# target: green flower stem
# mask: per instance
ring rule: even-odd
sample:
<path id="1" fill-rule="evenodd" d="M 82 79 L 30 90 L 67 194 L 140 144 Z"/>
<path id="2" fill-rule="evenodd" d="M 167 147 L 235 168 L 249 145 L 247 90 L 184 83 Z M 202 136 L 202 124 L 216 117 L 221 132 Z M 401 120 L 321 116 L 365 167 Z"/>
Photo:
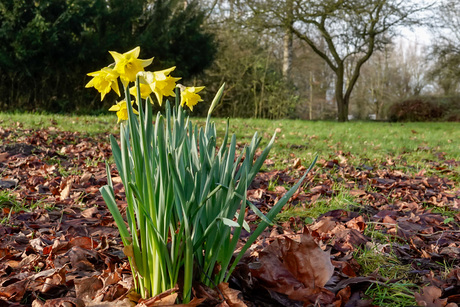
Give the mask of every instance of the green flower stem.
<path id="1" fill-rule="evenodd" d="M 262 166 L 275 140 L 275 134 L 260 156 L 255 159 L 261 139 L 256 132 L 251 142 L 237 155 L 235 135 L 229 136 L 229 122 L 221 145 L 217 145 L 216 125 L 211 121 L 211 113 L 223 95 L 223 85 L 219 90 L 211 105 L 204 129 L 192 124 L 179 102 L 180 93 L 177 88 L 174 108 L 167 101 L 164 115 L 158 114 L 153 125 L 151 98 L 141 99 L 139 76 L 135 82 L 138 106 L 135 113 L 128 88 L 124 86 L 128 118 L 127 122 L 121 125 L 120 145 L 111 137 L 113 156 L 126 192 L 127 209 L 125 222 L 116 205 L 112 182 L 108 171 L 108 185 L 101 188 L 101 192 L 117 224 L 132 270 L 136 290 L 145 298 L 159 294 L 174 287 L 181 281 L 182 302 L 186 304 L 191 300 L 193 280 L 199 279 L 206 285 L 213 287 L 227 280 L 244 253 L 273 219 L 299 187 L 306 174 L 280 200 L 269 212 L 265 215 L 247 200 L 247 189 Z M 261 218 L 260 224 L 251 235 L 236 258 L 232 258 L 243 228 L 249 231 L 245 216 L 247 206 Z"/>

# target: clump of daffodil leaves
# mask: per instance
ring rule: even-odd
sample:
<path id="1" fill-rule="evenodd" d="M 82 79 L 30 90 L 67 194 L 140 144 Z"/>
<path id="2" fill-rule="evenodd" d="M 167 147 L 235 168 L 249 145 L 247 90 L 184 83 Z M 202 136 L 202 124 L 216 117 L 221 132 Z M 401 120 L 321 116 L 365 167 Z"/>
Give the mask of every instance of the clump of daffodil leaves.
<path id="1" fill-rule="evenodd" d="M 257 158 L 256 151 L 262 139 L 256 134 L 240 154 L 236 153 L 236 135 L 229 136 L 228 125 L 222 142 L 218 147 L 215 123 L 210 120 L 212 112 L 223 94 L 224 86 L 220 88 L 210 106 L 205 126 L 194 125 L 183 108 L 187 106 L 190 110 L 203 99 L 197 94 L 204 87 L 184 87 L 175 84 L 180 78 L 170 76 L 175 67 L 153 72 L 143 70 L 152 63 L 153 58 L 145 60 L 139 59 L 140 47 L 122 54 L 110 50 L 115 63 L 88 75 L 93 77 L 85 87 L 95 87 L 101 94 L 101 100 L 112 90 L 120 96 L 120 80 L 124 91 L 124 98 L 109 109 L 116 112 L 120 126 L 120 146 L 112 135 L 111 143 L 114 160 L 125 189 L 127 206 L 126 215 L 122 215 L 116 203 L 109 164 L 107 168 L 108 184 L 101 188 L 101 193 L 117 225 L 132 271 L 135 289 L 142 298 L 148 298 L 172 289 L 177 289 L 177 302 L 189 303 L 192 298 L 192 283 L 197 281 L 214 288 L 229 279 L 230 275 L 245 252 L 253 243 L 299 187 L 307 173 L 264 215 L 259 209 L 247 200 L 247 189 L 259 171 L 275 140 L 275 135 Z M 174 106 L 167 100 L 164 115 L 160 111 L 153 120 L 152 94 L 161 106 L 165 97 L 174 97 Z M 252 232 L 244 218 L 248 210 L 252 210 L 262 220 Z M 252 233 L 233 258 L 242 229 Z"/>

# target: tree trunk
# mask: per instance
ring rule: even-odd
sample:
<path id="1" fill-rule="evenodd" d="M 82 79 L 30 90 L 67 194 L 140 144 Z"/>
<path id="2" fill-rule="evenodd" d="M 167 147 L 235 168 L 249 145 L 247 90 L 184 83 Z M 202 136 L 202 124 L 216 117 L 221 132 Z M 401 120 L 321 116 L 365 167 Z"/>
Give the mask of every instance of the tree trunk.
<path id="1" fill-rule="evenodd" d="M 344 122 L 348 121 L 348 101 L 345 101 L 345 98 L 336 94 L 336 99 L 338 111 L 338 121 L 340 122 Z"/>
<path id="2" fill-rule="evenodd" d="M 287 17 L 285 26 L 284 26 L 283 49 L 283 64 L 282 73 L 285 81 L 289 81 L 290 76 L 291 72 L 293 53 L 293 33 L 292 29 L 293 21 L 293 0 L 287 0 L 286 5 L 286 13 Z"/>
<path id="3" fill-rule="evenodd" d="M 349 97 L 344 96 L 344 68 L 343 63 L 341 63 L 336 71 L 337 78 L 336 80 L 335 91 L 335 95 L 338 113 L 338 121 L 340 122 L 344 122 L 348 121 L 348 107 Z"/>
<path id="4" fill-rule="evenodd" d="M 283 66 L 282 73 L 285 80 L 288 82 L 291 71 L 292 64 L 293 46 L 293 35 L 291 30 L 290 29 L 286 29 L 284 36 L 283 43 Z"/>

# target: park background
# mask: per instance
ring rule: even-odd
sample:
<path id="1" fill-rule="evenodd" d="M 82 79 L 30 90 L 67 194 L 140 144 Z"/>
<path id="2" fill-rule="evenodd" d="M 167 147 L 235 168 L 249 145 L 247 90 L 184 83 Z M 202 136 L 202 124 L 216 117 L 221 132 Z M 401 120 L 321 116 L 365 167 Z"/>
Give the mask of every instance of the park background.
<path id="1" fill-rule="evenodd" d="M 141 58 L 155 57 L 151 70 L 177 66 L 175 76 L 182 77 L 181 83 L 207 87 L 202 96 L 208 104 L 223 81 L 227 84 L 222 104 L 215 111 L 215 116 L 244 117 L 278 119 L 284 118 L 318 120 L 330 119 L 344 121 L 351 119 L 382 120 L 429 120 L 458 121 L 460 117 L 460 67 L 459 33 L 460 7 L 456 1 L 389 1 L 377 0 L 355 1 L 325 1 L 179 0 L 46 0 L 24 1 L 2 0 L 0 5 L 0 106 L 2 111 L 17 112 L 92 114 L 104 113 L 118 98 L 113 92 L 102 103 L 97 92 L 85 90 L 85 84 L 91 79 L 85 74 L 103 67 L 111 58 L 108 50 L 123 52 L 141 45 Z M 195 115 L 204 115 L 209 104 L 197 107 Z"/>
<path id="2" fill-rule="evenodd" d="M 0 213 L 0 305 L 25 306 L 91 305 L 96 299 L 103 307 L 141 300 L 128 298 L 133 280 L 118 231 L 99 190 L 108 183 L 107 167 L 113 180 L 118 207 L 125 208 L 126 193 L 108 139 L 121 131 L 115 115 L 107 110 L 120 99 L 113 91 L 102 98 L 94 88 L 85 88 L 91 78 L 87 75 L 114 61 L 108 50 L 123 53 L 140 45 L 140 59 L 156 58 L 146 70 L 155 71 L 177 66 L 171 76 L 183 78 L 178 82 L 185 86 L 207 86 L 200 94 L 204 101 L 194 107 L 191 121 L 201 126 L 216 91 L 225 83 L 221 102 L 212 113 L 217 131 L 217 147 L 221 148 L 226 129 L 237 138 L 231 149 L 242 155 L 256 131 L 263 147 L 273 138 L 273 148 L 247 193 L 247 199 L 265 214 L 303 175 L 314 160 L 316 164 L 269 228 L 259 237 L 229 279 L 233 300 L 225 298 L 230 305 L 306 306 L 319 297 L 298 297 L 299 292 L 314 290 L 324 294 L 323 301 L 336 306 L 456 306 L 460 301 L 460 158 L 459 143 L 460 5 L 456 1 L 354 0 L 283 1 L 267 0 L 198 1 L 158 0 L 0 0 Z M 293 238 L 306 237 L 310 231 L 317 243 L 279 255 L 279 244 Z M 332 278 L 327 286 L 297 275 L 299 268 L 311 268 Z M 206 300 L 205 306 L 223 305 L 225 299 L 210 288 L 194 296 Z M 248 210 L 245 217 L 252 230 L 261 223 L 254 210 Z M 310 263 L 320 257 L 327 265 Z M 319 253 L 318 257 L 307 256 L 312 249 Z M 164 112 L 165 103 L 154 110 Z M 295 255 L 299 262 L 287 261 Z M 268 279 L 264 272 L 275 274 Z"/>

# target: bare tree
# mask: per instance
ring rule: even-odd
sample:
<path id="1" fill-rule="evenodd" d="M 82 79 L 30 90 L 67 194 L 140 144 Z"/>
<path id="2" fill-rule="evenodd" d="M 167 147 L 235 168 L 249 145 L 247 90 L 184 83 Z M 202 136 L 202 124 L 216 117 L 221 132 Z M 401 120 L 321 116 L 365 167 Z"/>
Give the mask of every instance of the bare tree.
<path id="1" fill-rule="evenodd" d="M 429 75 L 430 79 L 436 83 L 444 95 L 451 95 L 457 93 L 460 89 L 460 3 L 456 0 L 444 0 L 438 7 L 436 11 L 437 27 L 433 28 L 436 40 L 433 46 L 431 56 L 435 60 L 435 64 Z"/>
<path id="2" fill-rule="evenodd" d="M 353 90 L 360 75 L 360 69 L 376 50 L 382 49 L 394 35 L 397 25 L 416 23 L 415 13 L 424 10 L 428 7 L 406 0 L 295 0 L 291 1 L 265 0 L 245 0 L 250 10 L 250 17 L 255 19 L 267 27 L 283 29 L 289 28 L 295 36 L 309 45 L 311 49 L 323 59 L 336 76 L 335 83 L 335 96 L 338 112 L 338 121 L 347 121 L 350 98 Z"/>

